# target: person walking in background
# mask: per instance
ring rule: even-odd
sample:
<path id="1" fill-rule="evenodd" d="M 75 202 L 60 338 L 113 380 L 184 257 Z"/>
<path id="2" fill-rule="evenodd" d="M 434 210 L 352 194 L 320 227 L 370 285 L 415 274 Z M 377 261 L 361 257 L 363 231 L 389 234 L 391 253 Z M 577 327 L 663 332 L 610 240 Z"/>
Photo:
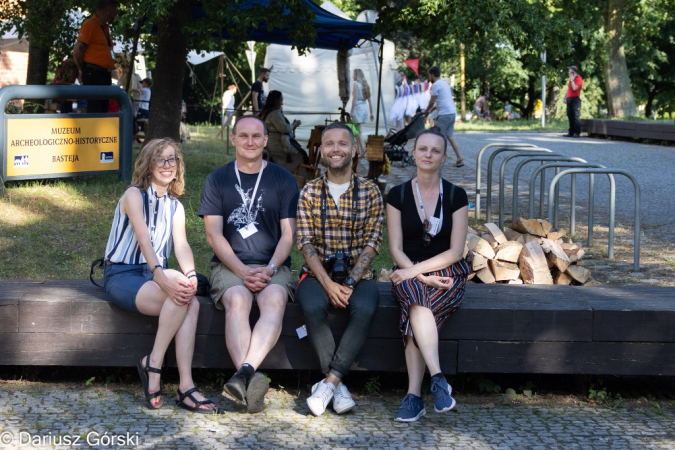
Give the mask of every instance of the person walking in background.
<path id="1" fill-rule="evenodd" d="M 80 83 L 86 86 L 93 85 L 108 86 L 112 84 L 111 71 L 115 66 L 113 44 L 110 32 L 109 24 L 116 18 L 119 4 L 118 0 L 99 0 L 96 13 L 82 23 L 73 52 L 73 56 L 80 73 Z M 89 99 L 87 106 L 87 113 L 107 113 L 109 104 L 108 99 L 98 100 Z"/>
<path id="2" fill-rule="evenodd" d="M 583 81 L 582 77 L 578 73 L 578 68 L 575 66 L 568 66 L 568 75 L 569 79 L 567 92 L 565 97 L 565 101 L 567 105 L 567 113 L 569 124 L 569 129 L 567 134 L 562 136 L 566 137 L 579 138 L 581 131 L 581 105 L 580 94 L 582 89 Z"/>
<path id="3" fill-rule="evenodd" d="M 351 114 L 352 119 L 356 125 L 358 130 L 357 142 L 358 146 L 358 155 L 362 157 L 365 156 L 365 146 L 363 138 L 363 134 L 361 128 L 361 124 L 372 121 L 374 117 L 372 112 L 371 93 L 369 85 L 361 69 L 355 69 L 353 73 L 352 103 Z"/>
<path id="4" fill-rule="evenodd" d="M 473 112 L 474 116 L 481 120 L 490 120 L 489 106 L 488 102 L 489 98 L 489 94 L 485 93 L 481 93 L 481 94 L 474 104 L 473 108 Z"/>
<path id="5" fill-rule="evenodd" d="M 401 308 L 399 328 L 403 336 L 409 383 L 408 389 L 395 420 L 402 422 L 414 422 L 426 413 L 421 390 L 426 366 L 431 374 L 431 388 L 436 412 L 445 412 L 455 407 L 455 400 L 451 397 L 452 389 L 442 374 L 439 356 L 438 335 L 445 322 L 463 301 L 464 289 L 471 268 L 463 258 L 468 225 L 468 198 L 464 189 L 441 178 L 440 171 L 446 158 L 447 146 L 444 135 L 436 128 L 420 131 L 416 139 L 412 154 L 416 162 L 417 173 L 415 178 L 391 189 L 387 197 L 387 225 L 390 252 L 395 265 L 391 275 L 392 291 Z"/>
<path id="6" fill-rule="evenodd" d="M 445 81 L 440 78 L 440 69 L 436 66 L 432 66 L 428 71 L 429 78 L 432 82 L 431 93 L 431 97 L 428 105 L 423 115 L 427 118 L 432 111 L 438 110 L 438 115 L 434 121 L 434 126 L 438 127 L 446 137 L 450 143 L 456 155 L 456 160 L 455 167 L 460 167 L 464 166 L 459 147 L 453 136 L 456 117 L 456 107 L 453 99 L 451 87 Z"/>
<path id="7" fill-rule="evenodd" d="M 513 111 L 512 110 L 512 106 L 508 100 L 506 102 L 505 100 L 504 112 L 505 118 L 509 121 L 512 119 L 512 115 Z"/>
<path id="8" fill-rule="evenodd" d="M 223 93 L 222 100 L 222 126 L 228 125 L 235 111 L 235 95 L 237 91 L 237 85 L 229 85 L 227 90 Z"/>
<path id="9" fill-rule="evenodd" d="M 267 132 L 263 120 L 251 115 L 237 119 L 230 138 L 235 150 L 235 160 L 213 171 L 207 176 L 202 192 L 198 213 L 204 220 L 207 240 L 214 253 L 211 264 L 210 295 L 217 309 L 225 311 L 225 343 L 237 371 L 223 387 L 223 395 L 239 402 L 246 402 L 249 414 L 264 410 L 264 397 L 270 387 L 267 377 L 257 370 L 280 336 L 287 301 L 293 298 L 294 279 L 290 268 L 291 260 L 290 256 L 295 234 L 298 194 L 297 184 L 291 174 L 277 165 L 263 160 L 263 150 L 267 142 Z M 254 302 L 258 305 L 260 316 L 252 329 L 249 316 Z"/>
<path id="10" fill-rule="evenodd" d="M 184 193 L 185 169 L 178 144 L 169 139 L 157 139 L 149 142 L 142 148 L 137 158 L 131 184 L 118 202 L 106 248 L 104 273 L 105 289 L 111 303 L 128 310 L 151 316 L 160 316 L 152 352 L 138 361 L 137 366 L 142 383 L 146 402 L 153 410 L 162 407 L 164 394 L 160 385 L 160 374 L 166 351 L 171 341 L 175 340 L 176 362 L 180 377 L 176 402 L 178 407 L 197 413 L 215 413 L 219 406 L 198 393 L 192 378 L 191 370 L 200 303 L 195 298 L 197 282 L 193 253 L 186 239 L 185 212 L 182 204 L 176 198 Z M 172 243 L 182 272 L 167 268 Z"/>
<path id="11" fill-rule="evenodd" d="M 268 82 L 270 75 L 270 69 L 266 68 L 262 68 L 259 73 L 257 80 L 252 84 L 251 89 L 253 112 L 254 115 L 258 115 L 264 106 L 266 101 L 266 96 L 262 82 Z"/>
<path id="12" fill-rule="evenodd" d="M 146 78 L 142 80 L 141 88 L 137 90 L 138 96 L 138 110 L 137 117 L 140 119 L 149 119 L 149 104 L 151 99 L 151 95 L 152 79 Z"/>

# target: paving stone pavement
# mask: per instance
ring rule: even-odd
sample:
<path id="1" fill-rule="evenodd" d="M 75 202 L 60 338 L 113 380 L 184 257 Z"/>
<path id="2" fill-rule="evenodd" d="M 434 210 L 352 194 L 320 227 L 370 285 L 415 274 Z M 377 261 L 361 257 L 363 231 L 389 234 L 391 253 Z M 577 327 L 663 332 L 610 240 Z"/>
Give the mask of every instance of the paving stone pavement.
<path id="1" fill-rule="evenodd" d="M 404 449 L 412 448 L 427 449 L 675 449 L 675 413 L 670 406 L 660 410 L 653 408 L 595 407 L 585 403 L 531 405 L 489 404 L 464 404 L 460 395 L 457 410 L 442 414 L 434 413 L 431 398 L 426 398 L 427 414 L 417 423 L 403 424 L 392 421 L 398 407 L 397 399 L 390 398 L 372 398 L 355 395 L 358 407 L 342 417 L 329 411 L 320 417 L 311 416 L 303 398 L 274 389 L 267 395 L 267 409 L 256 416 L 240 412 L 231 402 L 219 399 L 226 412 L 219 415 L 193 414 L 166 403 L 159 411 L 148 410 L 141 401 L 140 385 L 86 386 L 82 383 L 65 384 L 0 382 L 0 449 L 25 448 L 123 448 L 156 449 L 219 449 L 226 448 L 249 449 L 340 449 L 345 448 Z"/>

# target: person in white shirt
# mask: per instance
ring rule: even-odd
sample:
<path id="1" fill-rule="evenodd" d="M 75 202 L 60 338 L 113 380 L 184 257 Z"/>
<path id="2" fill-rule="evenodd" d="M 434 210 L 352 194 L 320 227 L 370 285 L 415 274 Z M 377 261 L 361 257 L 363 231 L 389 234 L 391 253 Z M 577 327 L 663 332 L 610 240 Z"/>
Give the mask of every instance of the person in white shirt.
<path id="1" fill-rule="evenodd" d="M 431 90 L 431 98 L 423 116 L 427 117 L 433 110 L 438 110 L 438 116 L 435 120 L 435 124 L 446 137 L 450 143 L 456 155 L 457 160 L 454 167 L 463 167 L 464 163 L 460 153 L 459 147 L 453 136 L 456 117 L 456 109 L 452 94 L 452 90 L 448 84 L 440 78 L 440 69 L 436 66 L 432 66 L 428 71 L 429 78 L 433 83 Z"/>

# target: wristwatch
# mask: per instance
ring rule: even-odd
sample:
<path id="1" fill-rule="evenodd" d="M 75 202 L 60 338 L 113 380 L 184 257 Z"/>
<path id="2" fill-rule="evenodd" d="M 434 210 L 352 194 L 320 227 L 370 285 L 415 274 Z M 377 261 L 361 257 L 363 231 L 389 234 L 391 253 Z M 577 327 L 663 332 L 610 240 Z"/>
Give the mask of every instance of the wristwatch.
<path id="1" fill-rule="evenodd" d="M 356 282 L 354 278 L 351 276 L 349 276 L 344 282 L 343 284 L 352 290 L 355 289 Z"/>
<path id="2" fill-rule="evenodd" d="M 277 274 L 278 272 L 278 267 L 274 264 L 270 262 L 268 265 L 269 267 L 273 269 L 273 276 Z"/>

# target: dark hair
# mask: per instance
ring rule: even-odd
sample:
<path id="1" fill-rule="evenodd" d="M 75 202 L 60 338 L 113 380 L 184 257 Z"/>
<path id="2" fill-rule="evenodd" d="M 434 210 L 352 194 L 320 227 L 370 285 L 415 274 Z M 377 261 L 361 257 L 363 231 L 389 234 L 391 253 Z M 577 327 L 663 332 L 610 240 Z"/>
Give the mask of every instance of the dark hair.
<path id="1" fill-rule="evenodd" d="M 274 110 L 281 109 L 281 101 L 283 96 L 281 92 L 277 90 L 271 90 L 268 95 L 265 103 L 259 115 L 263 121 L 267 118 L 268 114 Z"/>
<path id="2" fill-rule="evenodd" d="M 352 145 L 355 145 L 356 143 L 354 135 L 352 129 L 345 125 L 344 123 L 340 122 L 332 122 L 324 128 L 321 135 L 322 141 L 324 136 L 327 131 L 334 129 L 339 129 L 348 131 L 349 134 L 351 139 Z"/>
<path id="3" fill-rule="evenodd" d="M 146 78 L 142 80 L 142 84 L 143 83 L 147 84 L 148 87 L 152 87 L 153 83 L 152 79 L 148 78 Z"/>
<path id="4" fill-rule="evenodd" d="M 97 7 L 98 9 L 102 9 L 109 6 L 119 6 L 119 0 L 99 0 L 98 3 Z"/>
<path id="5" fill-rule="evenodd" d="M 232 136 L 236 134 L 236 128 L 239 122 L 246 119 L 253 119 L 257 120 L 262 123 L 262 124 L 264 128 L 264 133 L 267 137 L 268 133 L 268 130 L 266 126 L 264 121 L 260 118 L 254 115 L 247 115 L 240 117 L 236 120 L 231 132 Z"/>
<path id="6" fill-rule="evenodd" d="M 422 130 L 416 135 L 413 148 L 414 150 L 420 137 L 426 134 L 429 134 L 441 137 L 443 141 L 443 153 L 447 155 L 447 141 L 446 137 L 437 126 L 435 126 L 428 129 Z"/>
<path id="7" fill-rule="evenodd" d="M 428 69 L 428 73 L 436 77 L 440 77 L 440 68 L 439 70 L 438 66 L 433 66 Z"/>
<path id="8" fill-rule="evenodd" d="M 268 68 L 261 68 L 259 72 L 259 74 L 263 74 L 271 72 L 272 71 Z"/>

